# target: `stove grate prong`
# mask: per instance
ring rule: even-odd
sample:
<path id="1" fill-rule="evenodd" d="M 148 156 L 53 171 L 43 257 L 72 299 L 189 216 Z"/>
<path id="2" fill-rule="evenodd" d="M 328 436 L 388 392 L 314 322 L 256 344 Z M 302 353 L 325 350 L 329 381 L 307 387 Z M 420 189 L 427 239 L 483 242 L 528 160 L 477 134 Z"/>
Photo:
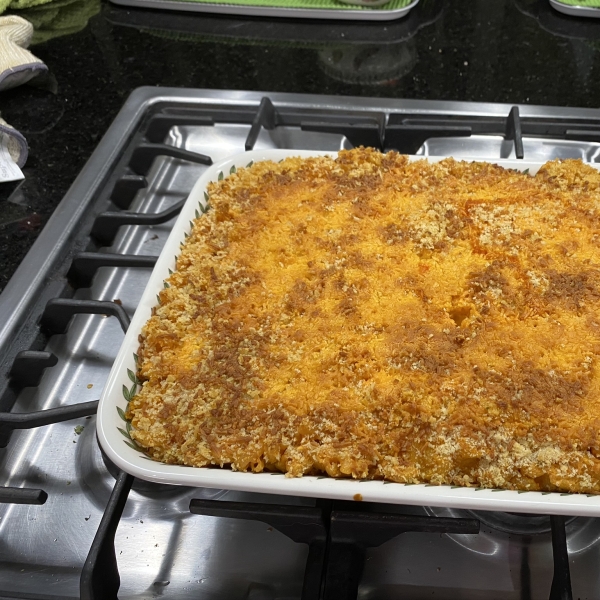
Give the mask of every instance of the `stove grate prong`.
<path id="1" fill-rule="evenodd" d="M 89 252 L 81 252 L 74 257 L 70 268 L 67 274 L 67 278 L 77 287 L 89 287 L 97 270 L 102 267 L 141 268 L 153 268 L 158 258 L 157 256 L 143 255 L 130 255 L 111 253 Z"/>
<path id="2" fill-rule="evenodd" d="M 62 334 L 66 332 L 69 323 L 73 316 L 77 314 L 91 314 L 117 317 L 124 333 L 128 330 L 130 319 L 123 307 L 115 302 L 58 298 L 48 301 L 45 308 L 40 321 L 40 325 L 42 329 L 51 334 Z"/>
<path id="3" fill-rule="evenodd" d="M 573 600 L 572 592 L 568 552 L 566 537 L 565 522 L 564 516 L 550 515 L 552 531 L 552 541 L 554 568 L 554 572 L 550 595 L 550 600 Z"/>
<path id="4" fill-rule="evenodd" d="M 254 118 L 249 132 L 245 142 L 245 150 L 249 151 L 253 149 L 260 133 L 262 127 L 268 130 L 274 129 L 278 123 L 278 117 L 276 109 L 268 97 L 262 97 L 258 110 Z"/>
<path id="5" fill-rule="evenodd" d="M 31 386 L 35 387 L 39 384 L 44 371 L 47 368 L 55 366 L 58 362 L 58 358 L 52 353 L 47 351 L 37 351 L 30 350 L 19 352 L 13 362 L 9 375 L 11 385 L 21 388 Z"/>
<path id="6" fill-rule="evenodd" d="M 38 489 L 31 489 L 8 487 L 0 487 L 0 503 L 38 505 L 42 505 L 46 502 L 48 495 L 44 490 Z"/>
<path id="7" fill-rule="evenodd" d="M 119 208 L 125 210 L 129 208 L 139 190 L 147 187 L 148 183 L 147 179 L 143 176 L 139 175 L 133 175 L 129 174 L 123 176 L 117 180 L 110 195 L 110 199 L 113 204 Z"/>
<path id="8" fill-rule="evenodd" d="M 164 223 L 170 220 L 179 214 L 185 202 L 185 198 L 178 201 L 167 209 L 159 213 L 151 214 L 128 212 L 107 211 L 102 213 L 97 216 L 92 227 L 91 236 L 104 246 L 108 246 L 112 244 L 119 228 L 126 225 L 136 225 L 141 226 L 156 225 Z"/>
<path id="9" fill-rule="evenodd" d="M 506 125 L 505 138 L 514 142 L 515 155 L 517 159 L 524 159 L 524 153 L 521 121 L 518 106 L 513 106 L 508 114 Z"/>
<path id="10" fill-rule="evenodd" d="M 12 431 L 16 429 L 30 429 L 43 426 L 96 414 L 98 404 L 98 400 L 94 400 L 77 404 L 30 412 L 31 413 L 16 413 L 6 412 L 0 413 L 0 448 L 6 447 L 10 438 Z"/>
<path id="11" fill-rule="evenodd" d="M 129 163 L 130 168 L 139 175 L 147 174 L 155 158 L 159 156 L 164 156 L 184 160 L 197 164 L 212 165 L 212 159 L 206 155 L 194 152 L 178 147 L 164 144 L 148 143 L 141 142 L 134 150 Z"/>

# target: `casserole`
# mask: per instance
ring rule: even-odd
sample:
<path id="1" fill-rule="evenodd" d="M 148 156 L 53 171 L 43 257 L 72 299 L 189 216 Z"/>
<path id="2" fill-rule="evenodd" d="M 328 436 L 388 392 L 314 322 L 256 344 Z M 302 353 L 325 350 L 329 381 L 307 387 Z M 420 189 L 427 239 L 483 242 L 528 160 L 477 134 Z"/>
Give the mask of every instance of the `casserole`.
<path id="1" fill-rule="evenodd" d="M 559 512 L 568 510 L 567 514 L 592 514 L 588 512 L 571 513 L 575 510 L 597 510 L 598 502 L 581 494 L 555 494 L 525 490 L 515 491 L 497 489 L 461 488 L 440 485 L 416 484 L 409 477 L 404 484 L 385 481 L 331 479 L 320 476 L 305 476 L 298 480 L 287 478 L 278 473 L 243 473 L 211 468 L 195 468 L 157 463 L 149 463 L 149 456 L 144 456 L 133 440 L 126 412 L 127 403 L 134 397 L 138 389 L 136 359 L 137 339 L 156 302 L 156 293 L 165 285 L 164 280 L 175 267 L 175 256 L 191 225 L 186 226 L 191 218 L 206 210 L 207 185 L 211 180 L 218 180 L 252 161 L 257 162 L 265 159 L 278 160 L 301 153 L 273 151 L 247 153 L 208 170 L 194 188 L 156 266 L 113 369 L 99 408 L 99 439 L 109 457 L 123 469 L 137 476 L 168 483 L 177 483 L 289 494 L 415 504 L 425 504 L 526 512 Z M 424 252 L 430 252 L 427 245 L 432 229 L 425 221 L 416 227 L 421 233 Z M 541 166 L 522 162 L 503 161 L 502 166 L 528 168 L 532 174 Z M 493 290 L 490 280 L 478 279 L 477 288 Z M 504 229 L 503 236 L 510 228 L 499 213 L 495 217 Z M 552 496 L 556 505 L 548 509 L 546 496 Z M 468 318 L 468 312 L 457 315 L 457 322 Z M 483 231 L 479 239 L 484 245 L 487 233 Z M 135 467 L 131 462 L 135 454 L 138 459 Z"/>

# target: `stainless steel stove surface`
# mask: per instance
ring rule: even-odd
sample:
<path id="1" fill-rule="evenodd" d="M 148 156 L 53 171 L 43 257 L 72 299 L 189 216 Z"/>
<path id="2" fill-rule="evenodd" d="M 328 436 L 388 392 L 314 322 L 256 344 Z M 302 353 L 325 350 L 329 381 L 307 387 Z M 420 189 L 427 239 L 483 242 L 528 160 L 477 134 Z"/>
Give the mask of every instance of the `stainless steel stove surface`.
<path id="1" fill-rule="evenodd" d="M 393 599 L 398 598 L 541 599 L 570 597 L 569 570 L 574 598 L 600 598 L 600 519 L 522 516 L 419 507 L 351 505 L 320 500 L 162 486 L 132 479 L 104 460 L 96 440 L 94 415 L 98 399 L 131 316 L 183 199 L 206 167 L 208 156 L 213 162 L 252 147 L 332 150 L 364 144 L 411 153 L 483 158 L 523 157 L 534 160 L 574 157 L 598 161 L 600 141 L 600 111 L 486 104 L 389 100 L 151 88 L 142 88 L 132 95 L 0 298 L 0 359 L 2 366 L 0 429 L 1 458 L 0 519 L 0 598 L 111 600 L 159 598 L 188 599 Z"/>

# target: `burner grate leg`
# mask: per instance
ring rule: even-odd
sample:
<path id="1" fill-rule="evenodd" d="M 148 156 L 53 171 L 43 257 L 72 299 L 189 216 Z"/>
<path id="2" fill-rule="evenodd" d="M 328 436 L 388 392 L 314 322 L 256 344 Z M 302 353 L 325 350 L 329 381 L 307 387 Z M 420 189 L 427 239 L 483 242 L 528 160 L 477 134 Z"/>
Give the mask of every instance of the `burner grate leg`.
<path id="1" fill-rule="evenodd" d="M 518 106 L 513 106 L 507 118 L 505 135 L 506 139 L 514 141 L 515 155 L 517 159 L 524 159 L 524 152 L 522 134 L 522 128 Z"/>
<path id="2" fill-rule="evenodd" d="M 572 593 L 568 552 L 566 539 L 565 522 L 564 516 L 559 516 L 553 515 L 551 518 L 553 555 L 554 563 L 554 572 L 550 596 L 550 600 L 572 600 Z"/>
<path id="3" fill-rule="evenodd" d="M 262 97 L 258 110 L 253 121 L 245 143 L 245 150 L 248 151 L 253 149 L 262 128 L 263 127 L 268 130 L 274 129 L 277 124 L 277 113 L 275 108 L 271 101 L 268 97 Z"/>
<path id="4" fill-rule="evenodd" d="M 120 472 L 93 542 L 83 568 L 80 581 L 80 600 L 118 600 L 118 592 L 120 585 L 120 581 L 114 544 L 115 534 L 125 505 L 134 480 L 133 476 Z"/>

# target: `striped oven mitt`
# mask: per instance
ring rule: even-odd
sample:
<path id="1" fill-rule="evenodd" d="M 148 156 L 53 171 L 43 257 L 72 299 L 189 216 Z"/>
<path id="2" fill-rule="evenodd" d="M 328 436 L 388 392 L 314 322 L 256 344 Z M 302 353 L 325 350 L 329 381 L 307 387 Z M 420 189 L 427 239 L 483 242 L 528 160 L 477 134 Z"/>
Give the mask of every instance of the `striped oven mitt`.
<path id="1" fill-rule="evenodd" d="M 16 15 L 0 17 L 0 91 L 18 86 L 28 82 L 42 74 L 47 72 L 47 66 L 26 49 L 30 44 L 33 33 L 33 27 L 30 22 Z M 5 0 L 0 0 L 0 4 Z"/>

